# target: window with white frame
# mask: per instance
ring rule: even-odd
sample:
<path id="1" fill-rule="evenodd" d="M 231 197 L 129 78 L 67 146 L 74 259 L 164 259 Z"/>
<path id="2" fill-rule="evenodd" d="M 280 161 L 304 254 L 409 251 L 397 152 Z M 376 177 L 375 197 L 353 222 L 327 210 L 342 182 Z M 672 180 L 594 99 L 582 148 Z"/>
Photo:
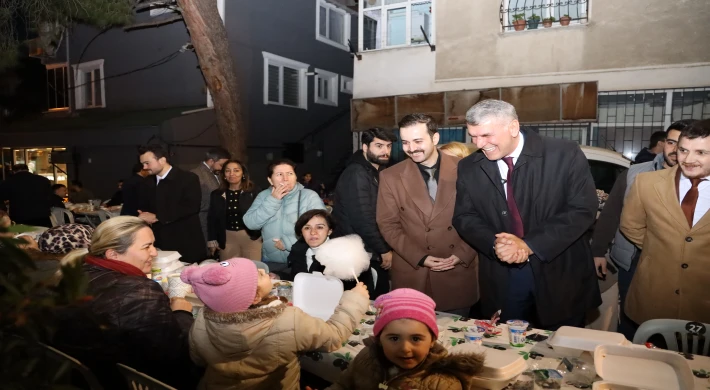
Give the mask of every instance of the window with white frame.
<path id="1" fill-rule="evenodd" d="M 280 105 L 297 108 L 307 109 L 307 78 L 306 73 L 308 69 L 309 65 L 266 52 L 262 52 L 264 60 L 264 104 L 275 105 Z"/>
<path id="2" fill-rule="evenodd" d="M 351 17 L 348 12 L 324 0 L 316 0 L 316 39 L 320 41 L 345 50 L 349 50 L 348 41 L 350 37 L 351 30 L 350 25 Z"/>
<path id="3" fill-rule="evenodd" d="M 74 88 L 76 99 L 76 109 L 106 107 L 105 98 L 104 75 L 103 65 L 105 60 L 101 59 L 76 65 L 73 65 L 74 77 L 75 81 Z"/>
<path id="4" fill-rule="evenodd" d="M 419 45 L 427 45 L 427 39 L 434 45 L 434 29 L 433 0 L 428 1 L 416 0 L 361 0 L 359 8 L 359 38 L 360 51 Z"/>
<path id="5" fill-rule="evenodd" d="M 349 94 L 353 94 L 353 79 L 349 77 L 345 76 L 340 76 L 340 92 Z"/>
<path id="6" fill-rule="evenodd" d="M 46 65 L 47 85 L 46 84 L 47 104 L 48 111 L 68 110 L 69 106 L 68 79 L 69 74 L 67 63 L 61 63 L 59 64 L 50 64 Z"/>
<path id="7" fill-rule="evenodd" d="M 316 75 L 314 78 L 315 103 L 336 106 L 338 105 L 338 76 L 337 74 L 320 69 L 315 69 Z"/>

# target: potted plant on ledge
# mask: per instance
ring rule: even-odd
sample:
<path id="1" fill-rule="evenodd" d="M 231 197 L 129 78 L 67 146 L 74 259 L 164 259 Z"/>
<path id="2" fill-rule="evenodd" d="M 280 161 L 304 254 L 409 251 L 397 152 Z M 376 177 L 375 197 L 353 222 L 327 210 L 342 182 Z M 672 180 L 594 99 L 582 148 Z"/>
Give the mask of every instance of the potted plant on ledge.
<path id="1" fill-rule="evenodd" d="M 560 18 L 560 24 L 563 26 L 568 26 L 570 23 L 571 19 L 569 15 L 566 14 Z"/>
<path id="2" fill-rule="evenodd" d="M 556 20 L 554 16 L 553 16 L 543 19 L 543 26 L 546 28 L 550 28 L 552 25 Z"/>
<path id="3" fill-rule="evenodd" d="M 513 17 L 513 26 L 515 30 L 516 31 L 520 31 L 524 30 L 526 26 L 526 22 L 524 18 L 526 16 L 523 14 L 514 14 Z"/>
<path id="4" fill-rule="evenodd" d="M 540 21 L 540 16 L 537 15 L 533 13 L 528 20 L 528 29 L 537 29 L 539 25 Z"/>

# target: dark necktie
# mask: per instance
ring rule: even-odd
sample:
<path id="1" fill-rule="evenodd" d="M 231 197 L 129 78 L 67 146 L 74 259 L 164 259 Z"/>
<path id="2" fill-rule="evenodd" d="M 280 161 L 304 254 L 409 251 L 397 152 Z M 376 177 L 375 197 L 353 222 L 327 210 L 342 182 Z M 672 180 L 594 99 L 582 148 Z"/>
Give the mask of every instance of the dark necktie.
<path id="1" fill-rule="evenodd" d="M 434 175 L 435 175 L 436 168 L 425 168 L 425 171 L 427 171 L 429 175 L 428 179 L 427 184 L 429 195 L 433 203 L 435 203 L 438 186 Z"/>
<path id="2" fill-rule="evenodd" d="M 513 171 L 513 157 L 504 157 L 503 160 L 508 167 L 507 180 L 506 179 L 507 202 L 511 226 L 511 233 L 520 238 L 523 238 L 524 232 L 523 224 L 514 196 L 512 181 Z"/>
<path id="3" fill-rule="evenodd" d="M 684 197 L 681 203 L 681 207 L 684 214 L 691 228 L 693 227 L 694 214 L 697 202 L 699 195 L 699 188 L 698 190 L 699 183 L 704 179 L 694 178 L 695 179 L 690 179 L 691 183 L 691 187 Z"/>

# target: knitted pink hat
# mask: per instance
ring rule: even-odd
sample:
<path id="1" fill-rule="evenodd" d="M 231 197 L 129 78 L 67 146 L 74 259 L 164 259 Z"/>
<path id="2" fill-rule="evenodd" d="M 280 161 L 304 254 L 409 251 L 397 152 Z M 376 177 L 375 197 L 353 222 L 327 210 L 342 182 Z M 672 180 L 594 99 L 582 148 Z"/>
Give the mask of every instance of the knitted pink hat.
<path id="1" fill-rule="evenodd" d="M 436 315 L 434 310 L 436 306 L 435 302 L 428 296 L 416 290 L 405 288 L 399 288 L 377 298 L 374 305 L 378 312 L 373 329 L 375 336 L 379 335 L 386 325 L 395 320 L 402 319 L 412 319 L 423 323 L 429 328 L 436 338 L 438 338 L 438 327 L 436 323 Z"/>
<path id="2" fill-rule="evenodd" d="M 190 266 L 183 270 L 180 276 L 182 281 L 191 285 L 195 293 L 202 302 L 213 311 L 223 313 L 228 313 L 245 311 L 253 302 L 257 294 L 258 271 L 256 265 L 252 260 L 240 258 L 235 258 L 202 267 L 195 265 Z"/>

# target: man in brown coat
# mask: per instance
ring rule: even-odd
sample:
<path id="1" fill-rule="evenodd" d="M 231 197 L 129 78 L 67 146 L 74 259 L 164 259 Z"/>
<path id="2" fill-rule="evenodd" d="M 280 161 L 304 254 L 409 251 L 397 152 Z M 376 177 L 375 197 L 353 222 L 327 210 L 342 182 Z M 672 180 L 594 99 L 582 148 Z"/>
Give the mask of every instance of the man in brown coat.
<path id="1" fill-rule="evenodd" d="M 437 126 L 432 117 L 422 114 L 412 114 L 404 117 L 399 124 L 403 150 L 410 158 L 381 172 L 376 217 L 382 235 L 393 250 L 391 273 L 392 288 L 411 288 L 426 293 L 437 303 L 437 309 L 464 316 L 468 315 L 470 307 L 478 301 L 477 253 L 463 241 L 451 224 L 456 196 L 457 165 L 460 159 L 438 152 L 436 146 L 439 140 Z"/>
<path id="2" fill-rule="evenodd" d="M 639 174 L 627 196 L 621 218 L 620 230 L 628 239 L 643 250 L 626 299 L 625 311 L 629 318 L 639 324 L 651 319 L 677 319 L 710 323 L 710 301 L 707 296 L 710 282 L 710 181 L 710 119 L 696 122 L 681 132 L 677 152 L 678 165 L 669 169 Z"/>

